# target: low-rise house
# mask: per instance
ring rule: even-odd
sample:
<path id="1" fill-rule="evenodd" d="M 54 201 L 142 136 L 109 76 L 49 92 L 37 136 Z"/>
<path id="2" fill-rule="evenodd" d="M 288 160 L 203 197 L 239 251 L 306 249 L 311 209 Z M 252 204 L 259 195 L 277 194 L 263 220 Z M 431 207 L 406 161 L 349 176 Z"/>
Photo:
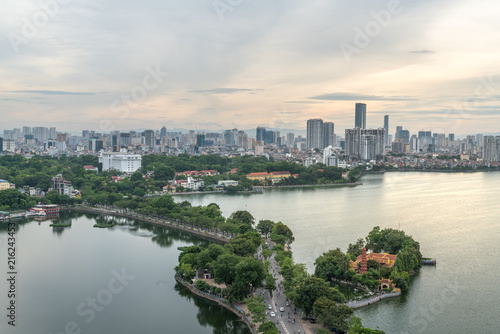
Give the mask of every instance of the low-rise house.
<path id="1" fill-rule="evenodd" d="M 238 181 L 232 180 L 222 180 L 218 181 L 218 183 L 219 186 L 226 186 L 224 187 L 233 186 L 235 187 L 238 186 Z"/>

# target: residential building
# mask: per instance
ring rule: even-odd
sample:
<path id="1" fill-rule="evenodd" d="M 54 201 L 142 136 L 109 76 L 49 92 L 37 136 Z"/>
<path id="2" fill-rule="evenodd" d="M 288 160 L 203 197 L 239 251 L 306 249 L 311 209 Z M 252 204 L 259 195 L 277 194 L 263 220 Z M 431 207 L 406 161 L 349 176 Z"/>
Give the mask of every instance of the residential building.
<path id="1" fill-rule="evenodd" d="M 500 161 L 500 136 L 484 136 L 483 139 L 484 140 L 483 145 L 483 157 L 484 161 L 488 162 L 493 162 Z"/>
<path id="2" fill-rule="evenodd" d="M 361 160 L 382 160 L 385 153 L 385 147 L 384 143 L 385 137 L 385 129 L 381 128 L 377 129 L 364 129 L 357 127 L 353 129 L 345 129 L 345 138 L 346 142 L 345 147 L 346 154 L 350 159 Z"/>
<path id="3" fill-rule="evenodd" d="M 324 144 L 323 133 L 324 129 L 323 120 L 321 119 L 308 119 L 307 122 L 307 148 L 313 148 L 324 149 Z"/>
<path id="4" fill-rule="evenodd" d="M 61 174 L 58 174 L 58 175 L 52 178 L 53 184 L 53 190 L 57 192 L 61 195 L 64 195 L 73 196 L 74 189 L 70 181 L 66 180 L 64 180 Z"/>

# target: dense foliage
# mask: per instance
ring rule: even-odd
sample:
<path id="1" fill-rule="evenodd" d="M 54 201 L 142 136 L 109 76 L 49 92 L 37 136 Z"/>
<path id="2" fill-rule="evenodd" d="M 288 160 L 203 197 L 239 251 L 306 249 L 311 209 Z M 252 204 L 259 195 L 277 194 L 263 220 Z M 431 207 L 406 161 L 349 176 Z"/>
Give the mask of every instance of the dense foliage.
<path id="1" fill-rule="evenodd" d="M 420 266 L 422 258 L 419 243 L 402 231 L 389 228 L 381 230 L 378 226 L 372 229 L 366 238 L 366 247 L 363 239 L 359 239 L 353 244 L 349 244 L 348 253 L 344 254 L 339 248 L 324 253 L 315 260 L 315 276 L 327 280 L 334 279 L 341 279 L 361 284 L 373 290 L 377 289 L 382 278 L 390 278 L 396 287 L 400 288 L 403 292 L 409 289 L 410 275 L 416 271 Z M 392 267 L 381 266 L 376 260 L 367 260 L 367 266 L 368 272 L 361 275 L 357 273 L 354 269 L 350 268 L 350 260 L 355 261 L 357 257 L 361 254 L 363 247 L 374 252 L 379 253 L 384 252 L 397 255 L 396 261 Z"/>

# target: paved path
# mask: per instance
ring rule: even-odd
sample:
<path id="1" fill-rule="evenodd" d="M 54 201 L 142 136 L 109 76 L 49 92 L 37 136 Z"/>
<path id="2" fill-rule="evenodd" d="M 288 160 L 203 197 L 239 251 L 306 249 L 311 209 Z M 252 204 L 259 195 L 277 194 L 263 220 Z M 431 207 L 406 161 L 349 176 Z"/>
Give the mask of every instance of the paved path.
<path id="1" fill-rule="evenodd" d="M 271 297 L 266 289 L 258 289 L 257 294 L 263 295 L 265 300 L 266 305 L 271 305 L 273 310 L 268 310 L 267 320 L 270 321 L 277 322 L 277 326 L 281 333 L 291 334 L 306 333 L 300 323 L 300 319 L 298 315 L 294 313 L 294 308 L 290 303 L 290 306 L 286 306 L 286 298 L 283 292 L 283 286 L 282 284 L 283 278 L 279 273 L 279 268 L 278 263 L 274 260 L 275 252 L 270 259 L 271 264 L 271 268 L 270 270 L 276 279 L 277 290 L 273 291 L 273 295 Z M 258 252 L 260 259 L 265 260 L 261 254 L 261 247 Z M 267 241 L 269 247 L 273 247 L 274 243 Z M 275 313 L 275 317 L 270 316 L 271 311 Z M 284 311 L 282 313 L 279 309 L 283 307 Z"/>

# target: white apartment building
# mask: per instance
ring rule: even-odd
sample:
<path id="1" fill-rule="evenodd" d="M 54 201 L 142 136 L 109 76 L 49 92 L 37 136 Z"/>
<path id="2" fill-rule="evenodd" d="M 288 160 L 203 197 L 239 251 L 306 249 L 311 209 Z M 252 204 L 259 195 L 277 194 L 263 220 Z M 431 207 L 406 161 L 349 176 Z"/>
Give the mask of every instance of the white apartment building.
<path id="1" fill-rule="evenodd" d="M 102 163 L 103 168 L 101 170 L 106 171 L 113 169 L 126 173 L 132 173 L 136 171 L 141 168 L 142 159 L 141 155 L 135 154 L 130 154 L 115 152 L 101 152 L 99 156 L 99 162 Z"/>

